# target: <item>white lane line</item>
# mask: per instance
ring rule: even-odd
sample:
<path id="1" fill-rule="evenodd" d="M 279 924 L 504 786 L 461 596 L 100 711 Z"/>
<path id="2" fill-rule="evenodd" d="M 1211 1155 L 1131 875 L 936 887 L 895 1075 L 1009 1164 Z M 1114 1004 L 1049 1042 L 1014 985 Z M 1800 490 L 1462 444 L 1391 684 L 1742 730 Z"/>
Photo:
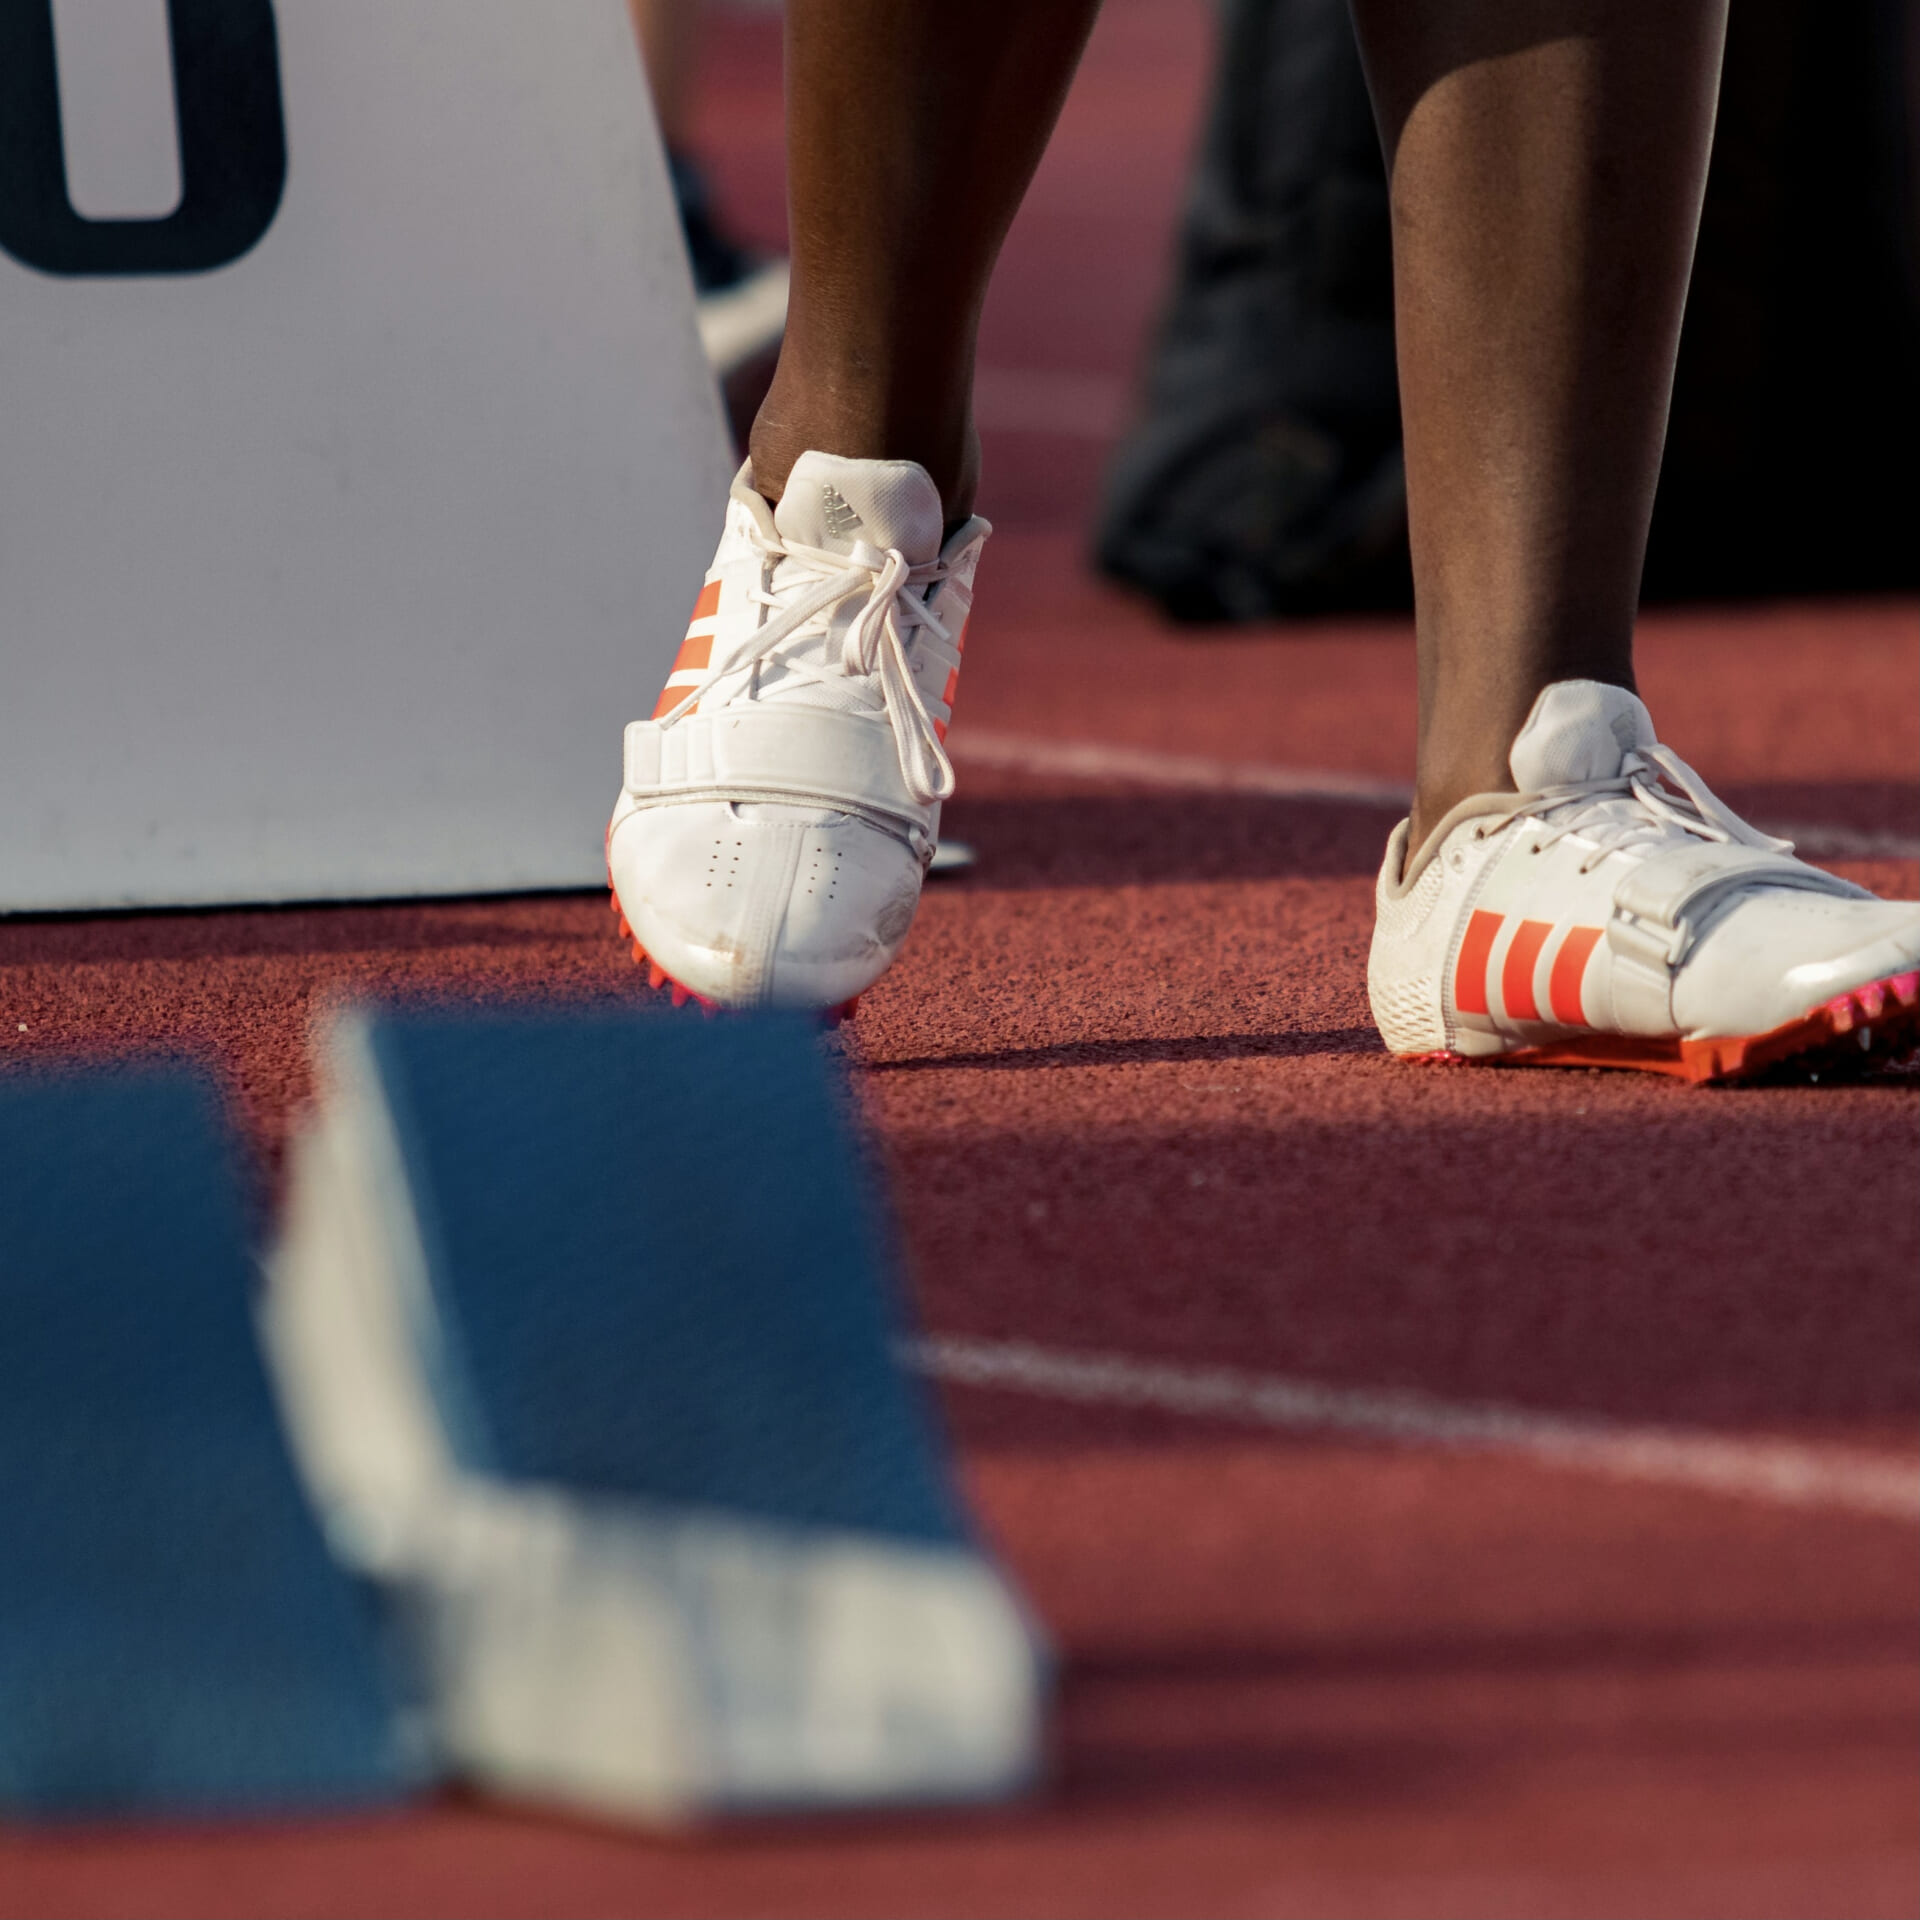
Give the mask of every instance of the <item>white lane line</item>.
<path id="1" fill-rule="evenodd" d="M 1763 830 L 1794 842 L 1800 854 L 1833 860 L 1867 859 L 1920 860 L 1920 836 L 1910 836 L 1888 831 L 1861 830 L 1835 825 L 1767 823 Z"/>
<path id="2" fill-rule="evenodd" d="M 955 733 L 949 749 L 962 762 L 1049 777 L 1133 781 L 1141 784 L 1220 792 L 1235 792 L 1405 809 L 1412 797 L 1408 786 L 1332 771 L 1230 762 L 1214 758 L 1092 742 L 1045 740 L 972 729 Z"/>
<path id="3" fill-rule="evenodd" d="M 1319 802 L 1374 805 L 1404 810 L 1411 801 L 1411 787 L 1335 771 L 1241 762 L 1105 743 L 1049 740 L 985 730 L 957 730 L 949 748 L 958 761 L 1045 777 L 1122 781 L 1196 791 L 1254 794 Z M 1792 841 L 1805 856 L 1828 859 L 1920 859 L 1920 836 L 1831 825 L 1764 823 L 1764 830 Z"/>
<path id="4" fill-rule="evenodd" d="M 1722 1436 L 1696 1431 L 1575 1418 L 1491 1403 L 1452 1402 L 1410 1391 L 1338 1388 L 1299 1378 L 1158 1363 L 1118 1355 L 1061 1351 L 1019 1342 L 939 1335 L 908 1343 L 904 1356 L 915 1369 L 941 1381 L 1085 1404 L 1138 1408 L 1288 1430 L 1333 1430 L 1401 1444 L 1507 1453 L 1544 1465 L 1628 1481 L 1684 1486 L 1768 1503 L 1920 1522 L 1920 1465 L 1886 1454 L 1838 1446 Z"/>

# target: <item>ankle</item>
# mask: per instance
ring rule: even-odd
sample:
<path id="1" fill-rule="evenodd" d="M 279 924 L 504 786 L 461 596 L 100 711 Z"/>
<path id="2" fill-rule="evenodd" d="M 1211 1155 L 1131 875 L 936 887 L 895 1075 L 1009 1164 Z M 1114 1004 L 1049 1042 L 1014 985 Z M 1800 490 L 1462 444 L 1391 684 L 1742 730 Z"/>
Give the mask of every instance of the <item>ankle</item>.
<path id="1" fill-rule="evenodd" d="M 966 406 L 933 415 L 917 410 L 910 415 L 862 395 L 806 386 L 777 377 L 752 425 L 748 448 L 755 488 L 768 500 L 778 503 L 792 468 L 802 453 L 813 451 L 854 459 L 910 460 L 924 467 L 941 495 L 947 527 L 956 527 L 972 513 L 980 469 L 980 443 Z"/>
<path id="2" fill-rule="evenodd" d="M 1430 764 L 1430 756 L 1423 754 L 1410 813 L 1409 854 L 1419 851 L 1429 836 L 1458 805 L 1476 795 L 1513 792 L 1515 788 L 1504 749 L 1496 755 L 1449 759 L 1445 764 Z"/>

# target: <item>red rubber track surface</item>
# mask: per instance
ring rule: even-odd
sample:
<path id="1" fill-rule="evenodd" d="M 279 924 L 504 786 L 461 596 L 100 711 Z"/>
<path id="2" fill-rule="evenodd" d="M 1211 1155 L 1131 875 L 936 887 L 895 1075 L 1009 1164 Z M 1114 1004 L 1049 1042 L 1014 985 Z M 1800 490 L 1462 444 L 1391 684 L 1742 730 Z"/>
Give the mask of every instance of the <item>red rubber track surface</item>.
<path id="1" fill-rule="evenodd" d="M 1406 623 L 1380 620 L 1186 639 L 1084 578 L 1078 562 L 1104 441 L 1155 297 L 1205 68 L 1205 10 L 1171 0 L 1111 0 L 1058 140 L 1011 243 L 987 321 L 989 546 L 954 740 L 964 783 L 947 825 L 981 852 L 974 875 L 930 890 L 906 956 L 841 1034 L 893 1169 L 923 1320 L 937 1334 L 1530 1409 L 1534 1414 L 1833 1448 L 1912 1469 L 1920 1404 L 1914 1073 L 1864 1085 L 1703 1091 L 1637 1074 L 1437 1072 L 1388 1060 L 1368 1024 L 1362 981 L 1372 878 L 1391 808 L 1064 774 L 1005 750 L 1008 735 L 1404 781 L 1411 763 L 1414 689 Z M 945 1400 L 976 1504 L 1063 1656 L 1053 1783 L 1032 1805 L 996 1812 L 753 1826 L 669 1843 L 455 1799 L 380 1817 L 261 1828 L 0 1834 L 0 1914 L 1905 1915 L 1920 1906 L 1920 1566 L 1914 1514 L 1816 1496 L 1796 1502 L 1552 1463 L 1522 1448 L 1468 1450 L 1032 1393 L 960 1387 Z M 0 1060 L 180 1048 L 215 1059 L 270 1176 L 308 1081 L 306 1031 L 317 1005 L 358 988 L 444 993 L 645 991 L 600 895 L 0 923 Z M 1852 877 L 1909 896 L 1920 883 L 1920 620 L 1910 604 L 1650 614 L 1643 681 L 1665 737 L 1756 819 L 1823 829 Z M 754 228 L 779 235 L 777 24 L 720 15 L 706 111 L 726 195 Z"/>

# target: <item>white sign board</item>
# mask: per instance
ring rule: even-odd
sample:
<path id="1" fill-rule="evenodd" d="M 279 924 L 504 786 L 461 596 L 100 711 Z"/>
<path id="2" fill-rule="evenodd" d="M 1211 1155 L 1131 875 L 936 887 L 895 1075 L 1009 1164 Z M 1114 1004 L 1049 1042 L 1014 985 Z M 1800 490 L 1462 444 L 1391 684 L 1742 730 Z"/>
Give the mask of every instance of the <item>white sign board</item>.
<path id="1" fill-rule="evenodd" d="M 0 0 L 0 911 L 425 894 L 591 884 L 602 875 L 601 834 L 619 783 L 622 723 L 652 709 L 715 540 L 727 476 L 724 421 L 696 336 L 688 273 L 624 0 Z"/>

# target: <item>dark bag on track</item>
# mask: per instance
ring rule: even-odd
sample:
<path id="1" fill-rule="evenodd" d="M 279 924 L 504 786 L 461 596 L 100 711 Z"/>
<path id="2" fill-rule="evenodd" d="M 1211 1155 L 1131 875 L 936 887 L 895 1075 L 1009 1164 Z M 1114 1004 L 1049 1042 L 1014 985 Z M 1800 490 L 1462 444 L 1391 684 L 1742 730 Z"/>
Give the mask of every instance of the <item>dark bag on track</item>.
<path id="1" fill-rule="evenodd" d="M 1404 602 L 1409 598 L 1385 174 L 1346 0 L 1225 0 L 1214 91 L 1178 245 L 1175 284 L 1152 352 L 1140 415 L 1110 466 L 1097 540 L 1098 565 L 1107 573 L 1141 588 L 1179 619 L 1246 620 L 1367 601 Z"/>

